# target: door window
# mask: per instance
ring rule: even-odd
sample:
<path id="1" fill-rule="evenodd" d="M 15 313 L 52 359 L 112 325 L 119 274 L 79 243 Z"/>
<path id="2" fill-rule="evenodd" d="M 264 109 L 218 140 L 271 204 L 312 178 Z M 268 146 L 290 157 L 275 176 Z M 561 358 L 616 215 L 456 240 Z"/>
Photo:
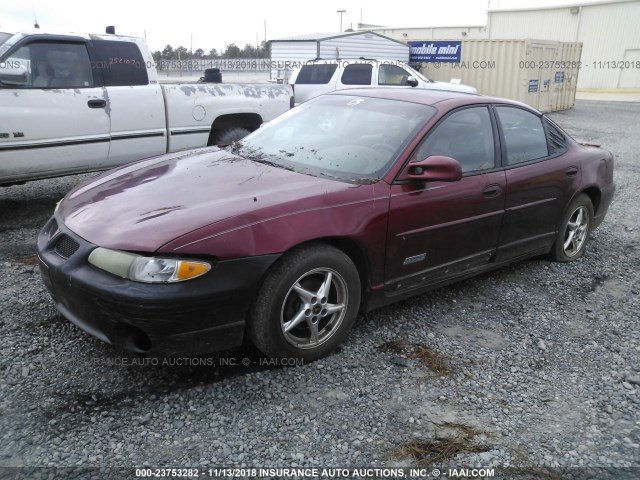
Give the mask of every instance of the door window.
<path id="1" fill-rule="evenodd" d="M 341 78 L 342 85 L 371 85 L 372 73 L 372 64 L 351 64 L 346 66 Z"/>
<path id="2" fill-rule="evenodd" d="M 410 74 L 400 66 L 384 64 L 379 66 L 378 84 L 388 86 L 407 86 L 407 80 Z"/>
<path id="3" fill-rule="evenodd" d="M 84 44 L 43 42 L 35 42 L 20 48 L 12 57 L 24 60 L 28 71 L 28 77 L 27 88 L 56 88 L 60 89 L 93 87 L 94 85 L 88 53 Z"/>
<path id="4" fill-rule="evenodd" d="M 507 165 L 511 165 L 547 157 L 549 154 L 546 137 L 541 120 L 538 116 L 523 109 L 512 107 L 501 107 L 496 108 L 503 132 L 505 142 Z"/>
<path id="5" fill-rule="evenodd" d="M 431 131 L 423 142 L 418 148 L 418 160 L 423 160 L 430 156 L 439 155 L 454 158 L 460 162 L 463 173 L 495 168 L 495 150 L 492 124 L 489 112 L 486 106 L 463 109 L 455 112 L 448 116 Z"/>

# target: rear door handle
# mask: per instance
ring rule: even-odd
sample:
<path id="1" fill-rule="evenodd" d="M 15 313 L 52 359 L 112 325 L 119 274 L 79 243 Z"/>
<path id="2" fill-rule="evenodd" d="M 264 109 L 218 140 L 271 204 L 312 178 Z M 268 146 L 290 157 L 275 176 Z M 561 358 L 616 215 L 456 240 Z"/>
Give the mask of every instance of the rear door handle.
<path id="1" fill-rule="evenodd" d="M 568 167 L 565 172 L 568 177 L 573 177 L 577 175 L 578 171 L 579 171 L 577 167 L 573 166 L 569 167 Z"/>
<path id="2" fill-rule="evenodd" d="M 499 196 L 502 192 L 502 188 L 498 185 L 494 184 L 486 187 L 482 192 L 483 196 L 489 198 L 493 198 Z"/>
<path id="3" fill-rule="evenodd" d="M 89 108 L 102 108 L 106 107 L 106 101 L 103 99 L 92 99 L 87 102 Z"/>

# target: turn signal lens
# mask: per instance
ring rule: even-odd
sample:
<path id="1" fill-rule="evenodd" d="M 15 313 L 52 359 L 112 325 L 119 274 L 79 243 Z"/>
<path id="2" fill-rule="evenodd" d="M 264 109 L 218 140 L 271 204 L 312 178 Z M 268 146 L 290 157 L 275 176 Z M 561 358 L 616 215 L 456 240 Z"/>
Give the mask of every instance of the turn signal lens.
<path id="1" fill-rule="evenodd" d="M 200 262 L 184 261 L 180 261 L 175 277 L 177 281 L 181 281 L 186 280 L 200 276 L 206 273 L 210 270 L 210 265 L 205 263 Z"/>

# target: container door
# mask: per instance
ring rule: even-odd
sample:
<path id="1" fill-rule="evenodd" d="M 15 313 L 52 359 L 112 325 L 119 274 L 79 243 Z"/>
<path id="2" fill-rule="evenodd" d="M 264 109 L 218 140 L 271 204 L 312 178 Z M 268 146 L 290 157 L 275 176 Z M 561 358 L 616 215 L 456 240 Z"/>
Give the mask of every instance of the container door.
<path id="1" fill-rule="evenodd" d="M 554 79 L 553 68 L 556 58 L 556 46 L 544 44 L 531 44 L 531 59 L 534 63 L 535 69 L 530 70 L 531 74 L 528 91 L 529 95 L 529 99 L 528 104 L 544 112 L 553 110 L 552 105 L 553 92 L 552 83 Z"/>

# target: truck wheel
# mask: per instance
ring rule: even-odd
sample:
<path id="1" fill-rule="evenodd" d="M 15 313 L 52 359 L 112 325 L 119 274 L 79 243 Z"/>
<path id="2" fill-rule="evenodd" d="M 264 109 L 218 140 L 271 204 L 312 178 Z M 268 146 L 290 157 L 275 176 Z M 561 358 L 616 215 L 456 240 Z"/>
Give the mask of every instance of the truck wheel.
<path id="1" fill-rule="evenodd" d="M 250 131 L 244 128 L 240 127 L 232 127 L 222 131 L 215 136 L 212 145 L 227 145 L 239 140 L 251 133 Z"/>
<path id="2" fill-rule="evenodd" d="M 306 361 L 312 361 L 326 356 L 344 340 L 354 324 L 359 308 L 361 295 L 359 274 L 351 259 L 342 251 L 324 244 L 315 244 L 302 247 L 285 254 L 270 272 L 261 288 L 249 319 L 248 331 L 251 342 L 267 356 L 285 358 L 300 358 Z"/>
<path id="3" fill-rule="evenodd" d="M 568 208 L 565 214 L 554 245 L 551 252 L 551 259 L 558 262 L 569 262 L 580 258 L 583 254 L 586 248 L 587 239 L 592 228 L 594 213 L 593 205 L 589 197 L 584 194 L 580 194 L 571 204 Z"/>

